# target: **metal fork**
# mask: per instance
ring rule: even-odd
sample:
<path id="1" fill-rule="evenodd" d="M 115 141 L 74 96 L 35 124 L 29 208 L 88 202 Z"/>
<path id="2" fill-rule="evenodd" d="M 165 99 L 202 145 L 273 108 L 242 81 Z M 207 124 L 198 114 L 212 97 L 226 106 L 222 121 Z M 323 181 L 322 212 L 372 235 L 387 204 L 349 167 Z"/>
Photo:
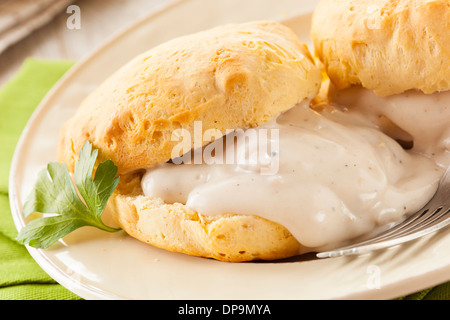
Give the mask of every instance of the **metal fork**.
<path id="1" fill-rule="evenodd" d="M 385 231 L 369 239 L 347 246 L 315 254 L 319 258 L 325 258 L 366 253 L 371 251 L 385 248 L 407 242 L 419 238 L 448 226 L 450 223 L 450 166 L 445 172 L 440 181 L 437 191 L 428 203 L 416 213 L 409 215 L 402 221 Z"/>

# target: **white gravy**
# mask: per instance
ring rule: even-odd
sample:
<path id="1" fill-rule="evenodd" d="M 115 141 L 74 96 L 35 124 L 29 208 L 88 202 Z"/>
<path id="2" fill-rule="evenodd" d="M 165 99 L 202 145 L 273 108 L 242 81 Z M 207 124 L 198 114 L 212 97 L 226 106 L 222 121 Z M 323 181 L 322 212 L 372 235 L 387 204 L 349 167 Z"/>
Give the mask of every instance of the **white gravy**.
<path id="1" fill-rule="evenodd" d="M 365 91 L 333 95 L 337 102 L 354 108 L 335 107 L 331 104 L 315 110 L 305 104 L 296 106 L 273 121 L 261 126 L 257 130 L 268 130 L 277 129 L 279 144 L 270 144 L 274 139 L 268 141 L 271 146 L 251 145 L 244 139 L 238 140 L 236 164 L 163 164 L 148 169 L 142 180 L 142 188 L 146 196 L 163 199 L 167 203 L 182 203 L 202 214 L 211 216 L 226 213 L 257 215 L 285 226 L 304 247 L 304 251 L 319 251 L 336 247 L 353 238 L 369 233 L 379 226 L 399 220 L 406 214 L 420 209 L 434 193 L 443 171 L 442 166 L 447 158 L 450 141 L 450 132 L 448 126 L 450 122 L 450 93 L 430 96 L 418 95 L 398 96 L 390 98 L 379 98 Z M 404 150 L 400 144 L 383 132 L 379 121 L 382 113 L 414 140 L 414 149 Z M 225 157 L 228 149 L 223 147 L 225 139 L 218 139 L 209 146 L 215 147 L 215 158 Z M 261 174 L 263 168 L 274 164 L 275 160 L 277 170 L 268 174 Z M 248 164 L 248 158 L 257 153 L 258 163 Z M 259 158 L 262 150 L 266 150 L 265 157 Z"/>
<path id="2" fill-rule="evenodd" d="M 369 90 L 357 86 L 343 90 L 336 90 L 332 86 L 328 92 L 330 100 L 345 108 L 348 112 L 362 115 L 376 125 L 384 132 L 392 137 L 404 140 L 410 139 L 414 144 L 412 150 L 416 153 L 432 158 L 445 168 L 450 164 L 450 91 L 426 95 L 417 91 L 409 91 L 401 94 L 385 97 L 379 97 Z"/>

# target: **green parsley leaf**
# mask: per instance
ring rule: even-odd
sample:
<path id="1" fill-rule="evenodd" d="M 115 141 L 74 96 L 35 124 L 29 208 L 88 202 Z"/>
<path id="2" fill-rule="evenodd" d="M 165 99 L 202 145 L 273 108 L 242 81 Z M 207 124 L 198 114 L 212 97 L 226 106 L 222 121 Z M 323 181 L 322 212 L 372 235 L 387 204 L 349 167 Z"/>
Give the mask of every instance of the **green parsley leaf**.
<path id="1" fill-rule="evenodd" d="M 111 195 L 119 183 L 119 177 L 116 177 L 119 168 L 110 160 L 99 164 L 94 175 L 94 167 L 98 154 L 98 150 L 92 151 L 92 146 L 90 142 L 86 142 L 84 146 L 80 151 L 79 158 L 75 165 L 74 174 L 75 186 L 65 163 L 50 163 L 39 174 L 33 189 L 26 200 L 23 209 L 23 213 L 26 217 L 33 213 L 47 214 L 28 223 L 25 227 L 21 229 L 17 237 L 18 241 L 36 248 L 47 248 L 67 234 L 83 226 L 92 226 L 108 232 L 115 232 L 121 228 L 112 228 L 103 223 L 101 216 Z"/>

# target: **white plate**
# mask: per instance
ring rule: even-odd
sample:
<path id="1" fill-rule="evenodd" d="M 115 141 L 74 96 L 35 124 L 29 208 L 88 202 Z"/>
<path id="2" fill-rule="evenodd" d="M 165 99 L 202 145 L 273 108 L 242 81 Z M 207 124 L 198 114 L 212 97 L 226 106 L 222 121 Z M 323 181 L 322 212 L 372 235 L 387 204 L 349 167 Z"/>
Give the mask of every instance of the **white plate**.
<path id="1" fill-rule="evenodd" d="M 401 246 L 357 257 L 344 257 L 319 260 L 310 255 L 278 262 L 228 263 L 164 251 L 142 243 L 126 235 L 122 232 L 111 234 L 87 227 L 76 230 L 48 250 L 28 248 L 31 255 L 48 274 L 65 287 L 85 299 L 391 299 L 439 284 L 450 279 L 450 234 L 445 231 Z M 47 96 L 35 112 L 22 135 L 16 150 L 11 169 L 10 186 L 10 201 L 14 220 L 18 230 L 27 223 L 21 213 L 22 203 L 34 182 L 38 171 L 56 159 L 56 138 L 60 125 L 73 114 L 82 99 L 111 73 L 137 54 L 173 37 L 201 30 L 224 23 L 266 19 L 280 20 L 294 29 L 302 40 L 309 43 L 310 13 L 317 1 L 282 0 L 185 0 L 179 1 L 143 20 L 111 40 L 86 59 L 72 68 Z"/>

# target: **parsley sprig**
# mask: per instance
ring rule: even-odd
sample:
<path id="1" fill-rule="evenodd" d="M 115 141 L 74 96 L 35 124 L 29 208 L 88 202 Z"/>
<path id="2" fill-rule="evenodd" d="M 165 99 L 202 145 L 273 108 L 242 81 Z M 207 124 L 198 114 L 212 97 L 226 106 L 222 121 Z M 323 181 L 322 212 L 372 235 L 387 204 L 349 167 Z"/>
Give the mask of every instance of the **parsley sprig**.
<path id="1" fill-rule="evenodd" d="M 92 226 L 108 232 L 114 232 L 121 229 L 107 226 L 103 223 L 101 216 L 111 195 L 119 183 L 118 170 L 117 166 L 110 160 L 100 163 L 93 175 L 94 168 L 98 154 L 98 150 L 92 150 L 91 142 L 86 142 L 79 154 L 79 158 L 75 164 L 74 173 L 75 186 L 65 163 L 60 164 L 56 162 L 50 163 L 39 174 L 36 182 L 24 205 L 23 214 L 27 217 L 34 213 L 39 213 L 43 216 L 31 221 L 19 231 L 17 238 L 19 242 L 37 248 L 47 248 L 64 236 L 77 229 L 84 226 Z"/>

